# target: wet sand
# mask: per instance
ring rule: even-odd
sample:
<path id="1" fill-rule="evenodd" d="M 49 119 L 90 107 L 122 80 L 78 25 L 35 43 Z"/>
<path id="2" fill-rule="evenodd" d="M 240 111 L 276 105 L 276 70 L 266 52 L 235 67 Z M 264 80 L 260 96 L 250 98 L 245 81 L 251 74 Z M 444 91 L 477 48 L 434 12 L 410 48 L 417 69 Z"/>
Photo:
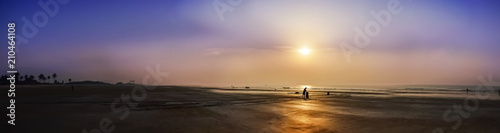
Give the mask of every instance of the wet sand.
<path id="1" fill-rule="evenodd" d="M 471 114 L 466 119 L 455 113 L 448 115 L 460 118 L 462 123 L 456 130 L 452 129 L 456 121 L 447 122 L 443 120 L 443 114 L 455 104 L 463 104 L 465 96 L 461 97 L 427 97 L 416 95 L 393 95 L 386 93 L 374 93 L 343 91 L 331 91 L 330 95 L 326 95 L 326 90 L 311 90 L 311 99 L 307 100 L 301 99 L 301 94 L 293 94 L 302 90 L 279 89 L 275 90 L 253 89 L 233 89 L 171 86 L 160 86 L 152 90 L 148 90 L 144 100 L 138 101 L 130 97 L 128 103 L 123 101 L 113 104 L 114 99 L 121 99 L 121 94 L 130 95 L 134 86 L 98 85 L 91 86 L 75 86 L 75 91 L 71 91 L 71 86 L 20 86 L 16 95 L 16 124 L 14 128 L 3 126 L 2 130 L 13 132 L 80 132 L 84 129 L 90 133 L 92 129 L 99 128 L 101 119 L 109 120 L 113 132 L 137 133 L 162 132 L 326 132 L 343 133 L 374 132 L 397 133 L 403 132 L 426 133 L 431 133 L 437 128 L 441 128 L 446 132 L 467 133 L 471 132 L 494 133 L 500 132 L 500 102 L 496 100 L 479 100 L 478 109 L 472 112 L 465 112 Z M 118 109 L 129 109 L 129 115 L 124 115 L 124 110 L 118 111 L 112 109 L 112 105 Z M 2 106 L 9 106 L 3 103 L 8 100 L 2 97 Z M 2 86 L 1 91 L 6 91 L 6 87 Z M 490 97 L 500 97 L 495 94 Z"/>

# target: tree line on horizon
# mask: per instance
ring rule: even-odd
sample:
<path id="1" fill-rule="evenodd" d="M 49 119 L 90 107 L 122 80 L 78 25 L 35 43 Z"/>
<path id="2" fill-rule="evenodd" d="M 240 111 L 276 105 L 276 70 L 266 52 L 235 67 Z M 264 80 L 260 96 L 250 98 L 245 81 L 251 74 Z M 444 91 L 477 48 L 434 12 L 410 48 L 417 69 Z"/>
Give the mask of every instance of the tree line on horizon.
<path id="1" fill-rule="evenodd" d="M 70 78 L 69 78 L 66 80 L 57 80 L 57 75 L 55 72 L 54 74 L 45 76 L 44 74 L 40 74 L 36 77 L 33 75 L 27 75 L 29 74 L 21 75 L 20 73 L 16 73 L 15 76 L 16 84 L 62 84 L 71 83 L 72 79 Z M 10 81 L 6 79 L 11 77 L 8 75 L 1 75 L 0 78 L 1 76 L 0 84 L 3 85 L 9 85 L 10 83 Z M 52 78 L 52 82 L 51 80 Z"/>

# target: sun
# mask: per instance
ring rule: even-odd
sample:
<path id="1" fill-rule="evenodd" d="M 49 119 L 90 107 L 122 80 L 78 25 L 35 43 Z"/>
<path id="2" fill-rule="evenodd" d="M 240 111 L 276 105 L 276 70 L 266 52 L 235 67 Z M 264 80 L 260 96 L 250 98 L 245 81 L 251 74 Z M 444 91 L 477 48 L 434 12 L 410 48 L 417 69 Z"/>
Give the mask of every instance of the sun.
<path id="1" fill-rule="evenodd" d="M 307 48 L 303 48 L 298 50 L 302 55 L 306 55 L 310 54 L 311 50 L 312 49 Z"/>

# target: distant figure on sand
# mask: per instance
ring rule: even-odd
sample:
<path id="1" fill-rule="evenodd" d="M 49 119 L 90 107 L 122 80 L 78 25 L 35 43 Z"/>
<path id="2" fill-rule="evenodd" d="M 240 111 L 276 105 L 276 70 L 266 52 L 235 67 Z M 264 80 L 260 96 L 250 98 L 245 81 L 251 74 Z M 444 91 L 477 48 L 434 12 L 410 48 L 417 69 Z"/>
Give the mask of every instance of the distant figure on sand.
<path id="1" fill-rule="evenodd" d="M 302 99 L 303 97 L 304 99 L 306 94 L 307 88 L 308 87 L 305 87 L 303 91 Z"/>
<path id="2" fill-rule="evenodd" d="M 309 93 L 310 92 L 306 91 L 306 99 L 309 99 Z"/>

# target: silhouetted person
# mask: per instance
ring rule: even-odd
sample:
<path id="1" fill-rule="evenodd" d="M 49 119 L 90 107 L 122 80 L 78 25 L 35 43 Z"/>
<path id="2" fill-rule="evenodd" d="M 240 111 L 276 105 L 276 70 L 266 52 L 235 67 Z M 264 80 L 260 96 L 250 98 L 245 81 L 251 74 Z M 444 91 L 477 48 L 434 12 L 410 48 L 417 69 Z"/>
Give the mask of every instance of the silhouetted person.
<path id="1" fill-rule="evenodd" d="M 327 92 L 327 95 L 330 95 L 330 92 Z"/>
<path id="2" fill-rule="evenodd" d="M 310 92 L 306 91 L 306 99 L 309 99 L 309 93 Z"/>
<path id="3" fill-rule="evenodd" d="M 305 87 L 303 91 L 302 99 L 303 97 L 304 99 L 306 94 L 307 88 L 308 87 Z"/>
<path id="4" fill-rule="evenodd" d="M 466 90 L 467 94 L 469 91 L 468 87 Z"/>

